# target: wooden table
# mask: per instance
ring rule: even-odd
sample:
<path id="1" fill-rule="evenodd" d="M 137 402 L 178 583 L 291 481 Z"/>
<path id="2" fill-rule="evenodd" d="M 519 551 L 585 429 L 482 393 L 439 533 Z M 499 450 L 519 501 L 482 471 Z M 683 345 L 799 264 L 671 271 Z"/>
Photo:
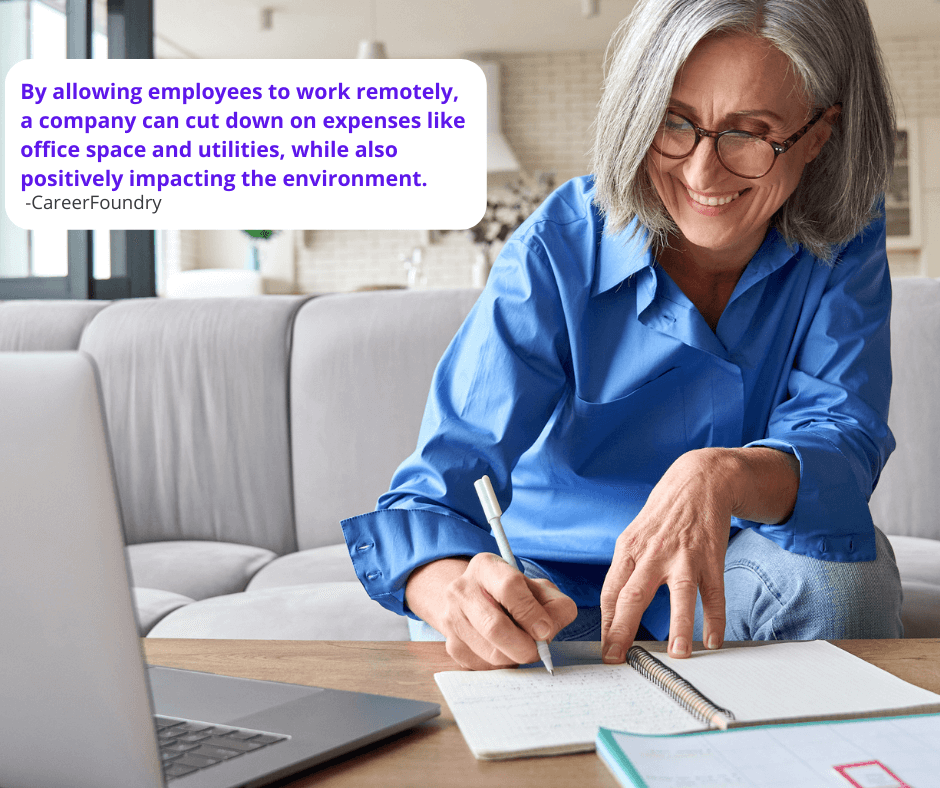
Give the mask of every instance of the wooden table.
<path id="1" fill-rule="evenodd" d="M 594 753 L 496 762 L 477 761 L 467 747 L 433 678 L 433 673 L 456 668 L 440 643 L 329 641 L 241 641 L 173 639 L 143 639 L 147 660 L 152 664 L 244 677 L 390 695 L 440 703 L 442 715 L 398 736 L 339 759 L 279 785 L 300 788 L 304 786 L 376 786 L 382 788 L 398 786 L 453 786 L 533 788 L 616 786 L 615 781 Z M 833 641 L 836 645 L 915 685 L 940 693 L 940 639 Z M 659 651 L 660 644 L 642 644 Z"/>

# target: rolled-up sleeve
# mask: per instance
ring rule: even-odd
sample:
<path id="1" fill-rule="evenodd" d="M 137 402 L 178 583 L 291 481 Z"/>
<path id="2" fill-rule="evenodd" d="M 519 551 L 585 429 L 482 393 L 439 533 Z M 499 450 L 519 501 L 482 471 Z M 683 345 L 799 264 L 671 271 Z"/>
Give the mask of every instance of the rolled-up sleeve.
<path id="1" fill-rule="evenodd" d="M 499 551 L 486 523 L 473 484 L 484 474 L 489 475 L 503 510 L 507 508 L 512 496 L 510 475 L 520 455 L 534 442 L 548 421 L 566 385 L 566 367 L 569 355 L 564 313 L 550 256 L 538 243 L 519 240 L 526 226 L 507 244 L 492 271 L 485 290 L 447 350 L 435 373 L 415 452 L 396 471 L 389 491 L 379 499 L 376 511 L 345 520 L 341 525 L 357 575 L 370 596 L 392 611 L 413 617 L 404 602 L 404 587 L 413 569 L 440 558 Z"/>
<path id="2" fill-rule="evenodd" d="M 796 455 L 800 465 L 800 486 L 794 512 L 784 524 L 757 526 L 761 532 L 788 550 L 827 560 L 871 560 L 875 558 L 874 532 L 868 501 L 895 443 L 887 422 L 891 380 L 889 322 L 890 308 L 890 278 L 885 248 L 885 223 L 882 215 L 845 248 L 831 269 L 787 378 L 787 399 L 776 407 L 769 422 L 767 438 L 747 444 L 778 449 Z"/>

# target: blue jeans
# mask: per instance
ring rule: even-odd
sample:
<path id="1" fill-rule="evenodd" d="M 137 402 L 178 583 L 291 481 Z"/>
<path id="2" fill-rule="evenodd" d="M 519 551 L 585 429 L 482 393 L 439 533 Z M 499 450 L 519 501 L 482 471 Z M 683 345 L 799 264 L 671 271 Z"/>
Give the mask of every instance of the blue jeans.
<path id="1" fill-rule="evenodd" d="M 742 530 L 730 540 L 725 561 L 726 640 L 784 640 L 894 638 L 904 636 L 900 616 L 901 585 L 893 551 L 886 537 L 876 528 L 877 559 L 869 562 L 829 562 L 789 552 L 750 529 Z M 578 618 L 556 636 L 555 641 L 600 639 L 600 607 L 579 608 Z M 426 623 L 408 619 L 411 640 L 445 640 L 442 635 Z M 700 597 L 696 607 L 694 640 L 702 640 L 703 618 Z M 525 574 L 537 578 L 546 577 L 537 567 L 521 559 Z M 642 630 L 637 636 L 638 641 L 651 638 Z"/>

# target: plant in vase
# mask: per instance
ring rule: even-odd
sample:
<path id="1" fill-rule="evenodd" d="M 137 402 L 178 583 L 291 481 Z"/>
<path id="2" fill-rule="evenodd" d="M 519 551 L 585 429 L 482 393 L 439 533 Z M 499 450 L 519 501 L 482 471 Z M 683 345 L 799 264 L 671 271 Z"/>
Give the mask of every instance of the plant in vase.
<path id="1" fill-rule="evenodd" d="M 267 241 L 276 235 L 281 231 L 271 230 L 242 230 L 251 240 L 248 247 L 246 258 L 245 267 L 247 270 L 260 271 L 261 267 L 261 243 Z"/>

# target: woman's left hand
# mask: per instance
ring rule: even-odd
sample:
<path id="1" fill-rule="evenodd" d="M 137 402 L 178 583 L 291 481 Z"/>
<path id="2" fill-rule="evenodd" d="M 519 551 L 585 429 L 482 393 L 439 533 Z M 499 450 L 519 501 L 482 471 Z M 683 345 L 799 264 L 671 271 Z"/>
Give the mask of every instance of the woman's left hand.
<path id="1" fill-rule="evenodd" d="M 701 592 L 704 615 L 703 640 L 708 648 L 721 648 L 725 627 L 724 562 L 729 536 L 731 518 L 735 505 L 732 479 L 734 472 L 723 449 L 701 449 L 684 454 L 675 461 L 652 491 L 645 505 L 632 523 L 618 537 L 612 562 L 601 592 L 602 650 L 605 662 L 622 662 L 636 635 L 643 614 L 661 585 L 666 584 L 670 592 L 670 620 L 669 655 L 677 657 L 690 656 L 697 594 Z"/>

